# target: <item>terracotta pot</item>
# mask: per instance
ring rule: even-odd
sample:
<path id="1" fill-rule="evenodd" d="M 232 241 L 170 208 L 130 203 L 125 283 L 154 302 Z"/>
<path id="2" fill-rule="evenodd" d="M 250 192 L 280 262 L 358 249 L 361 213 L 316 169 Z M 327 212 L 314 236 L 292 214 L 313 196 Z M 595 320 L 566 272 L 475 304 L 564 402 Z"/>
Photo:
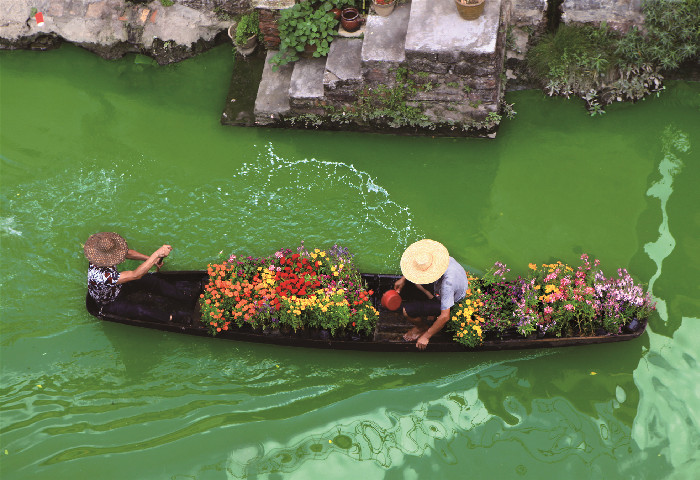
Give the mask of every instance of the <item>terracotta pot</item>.
<path id="1" fill-rule="evenodd" d="M 317 49 L 317 45 L 313 44 L 315 45 L 306 44 L 303 51 L 299 53 L 299 56 L 303 58 L 312 58 Z"/>
<path id="2" fill-rule="evenodd" d="M 355 8 L 347 8 L 342 10 L 341 17 L 341 24 L 344 29 L 348 32 L 353 32 L 359 29 L 362 24 L 362 19 L 359 14 L 359 11 Z"/>
<path id="3" fill-rule="evenodd" d="M 463 19 L 468 20 L 474 20 L 479 18 L 483 12 L 485 4 L 485 0 L 478 0 L 477 3 L 463 3 L 462 4 L 463 0 L 454 0 L 459 14 Z"/>
<path id="4" fill-rule="evenodd" d="M 387 16 L 391 14 L 395 8 L 396 2 L 395 0 L 390 3 L 386 4 L 379 4 L 373 0 L 373 7 L 376 14 L 380 16 Z"/>
<path id="5" fill-rule="evenodd" d="M 336 20 L 340 20 L 342 11 L 338 8 L 334 8 L 330 10 L 333 13 Z"/>

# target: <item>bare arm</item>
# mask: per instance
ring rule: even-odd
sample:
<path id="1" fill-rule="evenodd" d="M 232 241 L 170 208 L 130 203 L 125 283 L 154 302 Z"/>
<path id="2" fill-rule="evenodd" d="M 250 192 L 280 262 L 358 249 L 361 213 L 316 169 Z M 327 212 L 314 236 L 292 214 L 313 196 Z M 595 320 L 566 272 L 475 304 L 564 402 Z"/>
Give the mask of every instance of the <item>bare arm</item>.
<path id="1" fill-rule="evenodd" d="M 117 283 L 121 284 L 142 278 L 146 273 L 164 257 L 168 256 L 172 249 L 171 245 L 163 245 L 150 256 L 145 259 L 145 261 L 134 270 L 121 272 Z M 133 259 L 139 259 L 138 257 Z M 134 253 L 141 255 L 136 252 Z"/>
<path id="2" fill-rule="evenodd" d="M 450 317 L 450 309 L 441 310 L 440 314 L 435 321 L 427 331 L 423 333 L 416 343 L 416 347 L 420 350 L 425 350 L 428 344 L 431 337 L 435 334 L 442 330 L 442 329 L 449 319 Z"/>
<path id="3" fill-rule="evenodd" d="M 144 261 L 148 259 L 150 257 L 135 250 L 129 249 L 126 256 L 127 259 Z"/>
<path id="4" fill-rule="evenodd" d="M 394 287 L 394 289 L 399 293 L 401 293 L 401 291 L 404 287 L 406 282 L 406 277 L 402 276 L 395 282 Z M 417 284 L 415 284 L 417 288 L 421 291 L 430 299 L 434 298 L 434 295 L 427 290 L 421 285 Z"/>

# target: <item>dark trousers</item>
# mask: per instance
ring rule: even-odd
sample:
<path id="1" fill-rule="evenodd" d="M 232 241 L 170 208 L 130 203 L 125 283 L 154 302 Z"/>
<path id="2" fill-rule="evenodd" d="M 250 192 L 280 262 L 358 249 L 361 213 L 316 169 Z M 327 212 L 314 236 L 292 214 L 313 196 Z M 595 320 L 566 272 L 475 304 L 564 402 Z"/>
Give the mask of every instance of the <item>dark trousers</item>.
<path id="1" fill-rule="evenodd" d="M 184 294 L 179 292 L 174 285 L 152 274 L 148 274 L 140 279 L 124 283 L 120 292 L 116 299 L 108 304 L 102 306 L 101 313 L 114 315 L 127 318 L 143 320 L 153 320 L 164 323 L 172 321 L 180 321 L 187 313 L 178 311 L 168 312 L 159 309 L 153 305 L 136 303 L 128 300 L 128 296 L 136 291 L 152 293 L 160 296 L 167 297 L 183 302 L 189 299 Z"/>

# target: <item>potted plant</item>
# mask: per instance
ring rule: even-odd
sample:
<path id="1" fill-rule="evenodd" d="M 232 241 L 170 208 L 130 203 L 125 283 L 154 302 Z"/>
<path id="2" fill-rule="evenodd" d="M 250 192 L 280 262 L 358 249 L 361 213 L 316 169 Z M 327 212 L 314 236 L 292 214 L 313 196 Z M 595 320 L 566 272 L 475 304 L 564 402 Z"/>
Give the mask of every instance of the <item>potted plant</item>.
<path id="1" fill-rule="evenodd" d="M 254 50 L 257 44 L 260 33 L 259 22 L 259 16 L 257 10 L 253 10 L 251 13 L 243 15 L 236 26 L 235 34 L 233 37 L 234 44 L 238 52 L 243 55 L 248 55 Z"/>
<path id="2" fill-rule="evenodd" d="M 380 16 L 387 16 L 392 13 L 394 9 L 396 4 L 396 0 L 372 0 L 372 3 L 375 13 Z"/>
<path id="3" fill-rule="evenodd" d="M 480 17 L 484 10 L 485 0 L 454 0 L 458 10 L 459 14 L 463 19 L 470 20 L 474 20 Z"/>

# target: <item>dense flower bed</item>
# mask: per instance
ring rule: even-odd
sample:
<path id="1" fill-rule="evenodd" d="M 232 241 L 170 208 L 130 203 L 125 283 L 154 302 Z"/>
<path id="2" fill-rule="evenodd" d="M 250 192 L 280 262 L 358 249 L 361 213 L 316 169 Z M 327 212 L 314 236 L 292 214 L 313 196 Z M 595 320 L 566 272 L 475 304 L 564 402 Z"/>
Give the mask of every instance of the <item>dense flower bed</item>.
<path id="1" fill-rule="evenodd" d="M 302 243 L 295 254 L 289 249 L 280 250 L 267 257 L 256 258 L 252 257 L 239 258 L 232 254 L 227 260 L 208 266 L 209 281 L 201 297 L 202 322 L 206 324 L 213 335 L 237 327 L 249 326 L 255 329 L 274 329 L 286 326 L 294 330 L 309 328 L 328 329 L 333 336 L 339 330 L 347 333 L 368 334 L 373 332 L 378 314 L 369 299 L 373 292 L 366 289 L 360 274 L 353 263 L 353 256 L 348 250 L 337 245 L 327 250 L 307 250 Z"/>
<path id="2" fill-rule="evenodd" d="M 625 269 L 618 269 L 617 277 L 606 277 L 599 268 L 599 261 L 590 262 L 589 257 L 585 254 L 581 256 L 582 263 L 576 269 L 560 262 L 542 265 L 530 264 L 530 274 L 512 281 L 506 281 L 507 266 L 499 262 L 481 278 L 470 277 L 470 287 L 465 298 L 453 308 L 448 328 L 454 335 L 455 341 L 471 347 L 480 345 L 488 331 L 501 335 L 508 330 L 515 330 L 524 336 L 532 334 L 562 336 L 607 334 L 618 334 L 635 319 L 640 320 L 647 319 L 656 306 L 649 295 L 641 286 L 637 285 Z"/>

